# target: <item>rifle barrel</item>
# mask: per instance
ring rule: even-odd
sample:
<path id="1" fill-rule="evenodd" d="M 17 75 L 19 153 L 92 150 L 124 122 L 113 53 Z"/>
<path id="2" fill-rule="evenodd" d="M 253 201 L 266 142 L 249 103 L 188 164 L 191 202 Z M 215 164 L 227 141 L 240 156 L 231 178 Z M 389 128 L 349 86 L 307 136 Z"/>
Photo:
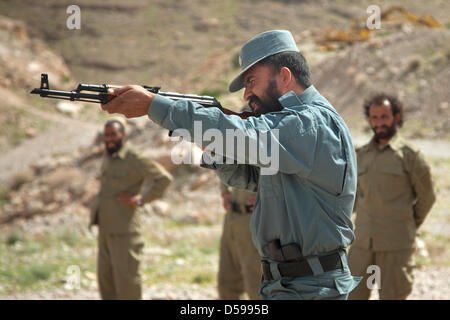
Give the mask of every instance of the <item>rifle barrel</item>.
<path id="1" fill-rule="evenodd" d="M 101 85 L 79 84 L 76 90 L 68 91 L 54 90 L 50 90 L 47 74 L 41 74 L 41 87 L 33 89 L 30 93 L 33 94 L 39 94 L 41 97 L 59 99 L 74 101 L 81 101 L 85 102 L 106 104 L 109 100 L 110 96 L 107 92 L 109 86 L 105 84 Z M 147 90 L 151 92 L 168 98 L 176 101 L 183 100 L 188 100 L 199 104 L 205 107 L 217 107 L 224 113 L 228 115 L 236 115 L 244 119 L 255 115 L 251 112 L 246 112 L 238 113 L 228 109 L 223 108 L 218 100 L 211 96 L 203 96 L 192 94 L 182 94 L 174 92 L 163 92 L 159 91 L 160 87 L 156 87 L 142 86 Z M 80 91 L 96 92 L 98 94 L 82 92 Z"/>

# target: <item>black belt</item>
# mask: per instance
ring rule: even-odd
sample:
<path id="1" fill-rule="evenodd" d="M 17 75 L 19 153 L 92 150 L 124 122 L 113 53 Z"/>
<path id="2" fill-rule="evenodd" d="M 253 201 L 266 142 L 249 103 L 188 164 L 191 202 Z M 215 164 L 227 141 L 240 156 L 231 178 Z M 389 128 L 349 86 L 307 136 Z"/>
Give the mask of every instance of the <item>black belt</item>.
<path id="1" fill-rule="evenodd" d="M 233 212 L 240 213 L 252 213 L 252 210 L 250 210 L 251 205 L 242 205 L 236 202 L 231 202 L 231 209 Z"/>
<path id="2" fill-rule="evenodd" d="M 276 264 L 281 277 L 298 277 L 311 276 L 315 274 L 309 265 L 308 261 L 306 260 L 291 262 L 281 262 Z M 343 268 L 339 251 L 331 254 L 319 257 L 317 257 L 322 267 L 324 272 L 330 271 Z M 270 270 L 270 263 L 262 260 L 262 269 L 265 280 L 275 280 Z"/>

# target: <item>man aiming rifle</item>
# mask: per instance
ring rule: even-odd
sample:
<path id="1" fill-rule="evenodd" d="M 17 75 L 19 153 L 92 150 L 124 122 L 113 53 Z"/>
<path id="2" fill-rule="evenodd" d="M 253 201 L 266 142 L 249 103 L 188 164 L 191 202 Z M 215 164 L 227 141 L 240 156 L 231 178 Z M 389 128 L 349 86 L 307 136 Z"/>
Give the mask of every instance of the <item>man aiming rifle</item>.
<path id="1" fill-rule="evenodd" d="M 209 161 L 206 154 L 204 167 L 213 169 L 225 184 L 257 193 L 250 226 L 254 243 L 262 259 L 263 278 L 260 288 L 261 297 L 267 299 L 345 299 L 361 279 L 352 276 L 348 267 L 345 250 L 352 242 L 354 238 L 351 216 L 356 192 L 356 161 L 353 143 L 348 129 L 343 120 L 332 106 L 310 83 L 308 66 L 289 31 L 273 30 L 257 35 L 246 43 L 240 51 L 242 71 L 230 84 L 231 93 L 245 87 L 244 98 L 257 116 L 252 116 L 245 119 L 231 115 L 226 115 L 216 108 L 207 108 L 188 100 L 175 101 L 149 91 L 140 86 L 126 86 L 108 89 L 108 94 L 115 96 L 111 101 L 101 107 L 109 113 L 119 113 L 131 118 L 145 115 L 161 126 L 170 130 L 183 129 L 188 131 L 192 138 L 196 120 L 200 122 L 202 134 L 212 129 L 217 130 L 226 136 L 228 130 L 237 131 L 244 135 L 245 150 L 253 143 L 267 148 L 267 154 L 277 151 L 279 155 L 276 172 L 269 174 L 263 174 L 267 164 L 247 151 L 242 154 L 229 152 L 223 139 L 223 156 L 234 161 Z M 262 135 L 270 135 L 270 145 L 261 140 Z M 194 141 L 206 148 L 206 141 Z M 239 157 L 244 157 L 245 163 L 239 163 Z"/>

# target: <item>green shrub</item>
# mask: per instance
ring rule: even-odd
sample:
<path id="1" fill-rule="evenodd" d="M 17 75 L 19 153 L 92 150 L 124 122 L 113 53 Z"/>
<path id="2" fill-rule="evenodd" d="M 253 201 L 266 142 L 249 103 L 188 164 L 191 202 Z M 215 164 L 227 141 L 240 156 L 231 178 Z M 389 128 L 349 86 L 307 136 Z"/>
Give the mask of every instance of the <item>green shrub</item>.
<path id="1" fill-rule="evenodd" d="M 48 265 L 36 265 L 38 266 L 33 266 L 30 268 L 30 272 L 33 277 L 38 281 L 41 280 L 45 280 L 49 279 L 52 273 L 55 269 L 55 267 Z"/>
<path id="2" fill-rule="evenodd" d="M 5 282 L 13 286 L 17 285 L 23 288 L 30 287 L 38 282 L 48 280 L 56 269 L 56 267 L 51 265 L 41 264 L 26 266 L 22 266 L 12 269 L 0 270 L 0 279 L 3 278 Z"/>
<path id="3" fill-rule="evenodd" d="M 198 274 L 192 278 L 192 283 L 201 284 L 209 283 L 213 281 L 213 277 L 212 274 L 202 273 L 203 274 Z"/>
<path id="4" fill-rule="evenodd" d="M 19 235 L 15 234 L 17 233 L 13 233 L 9 235 L 8 236 L 6 240 L 6 244 L 9 246 L 11 246 L 22 240 Z"/>

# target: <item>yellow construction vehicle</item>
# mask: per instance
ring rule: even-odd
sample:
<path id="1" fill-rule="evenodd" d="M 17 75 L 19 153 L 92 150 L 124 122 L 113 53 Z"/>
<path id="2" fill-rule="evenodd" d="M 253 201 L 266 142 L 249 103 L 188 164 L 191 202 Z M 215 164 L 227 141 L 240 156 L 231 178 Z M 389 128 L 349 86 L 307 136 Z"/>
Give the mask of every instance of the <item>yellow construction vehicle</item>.
<path id="1" fill-rule="evenodd" d="M 366 18 L 359 19 L 353 19 L 350 28 L 346 30 L 338 30 L 333 27 L 329 27 L 325 29 L 323 35 L 317 42 L 319 44 L 322 51 L 328 51 L 337 49 L 341 45 L 350 44 L 356 42 L 368 41 L 370 38 L 373 31 L 366 26 Z M 429 14 L 424 14 L 420 17 L 400 6 L 394 6 L 381 13 L 380 17 L 382 22 L 387 21 L 402 23 L 409 23 L 426 26 L 432 28 L 443 28 L 443 25 L 439 21 Z"/>

